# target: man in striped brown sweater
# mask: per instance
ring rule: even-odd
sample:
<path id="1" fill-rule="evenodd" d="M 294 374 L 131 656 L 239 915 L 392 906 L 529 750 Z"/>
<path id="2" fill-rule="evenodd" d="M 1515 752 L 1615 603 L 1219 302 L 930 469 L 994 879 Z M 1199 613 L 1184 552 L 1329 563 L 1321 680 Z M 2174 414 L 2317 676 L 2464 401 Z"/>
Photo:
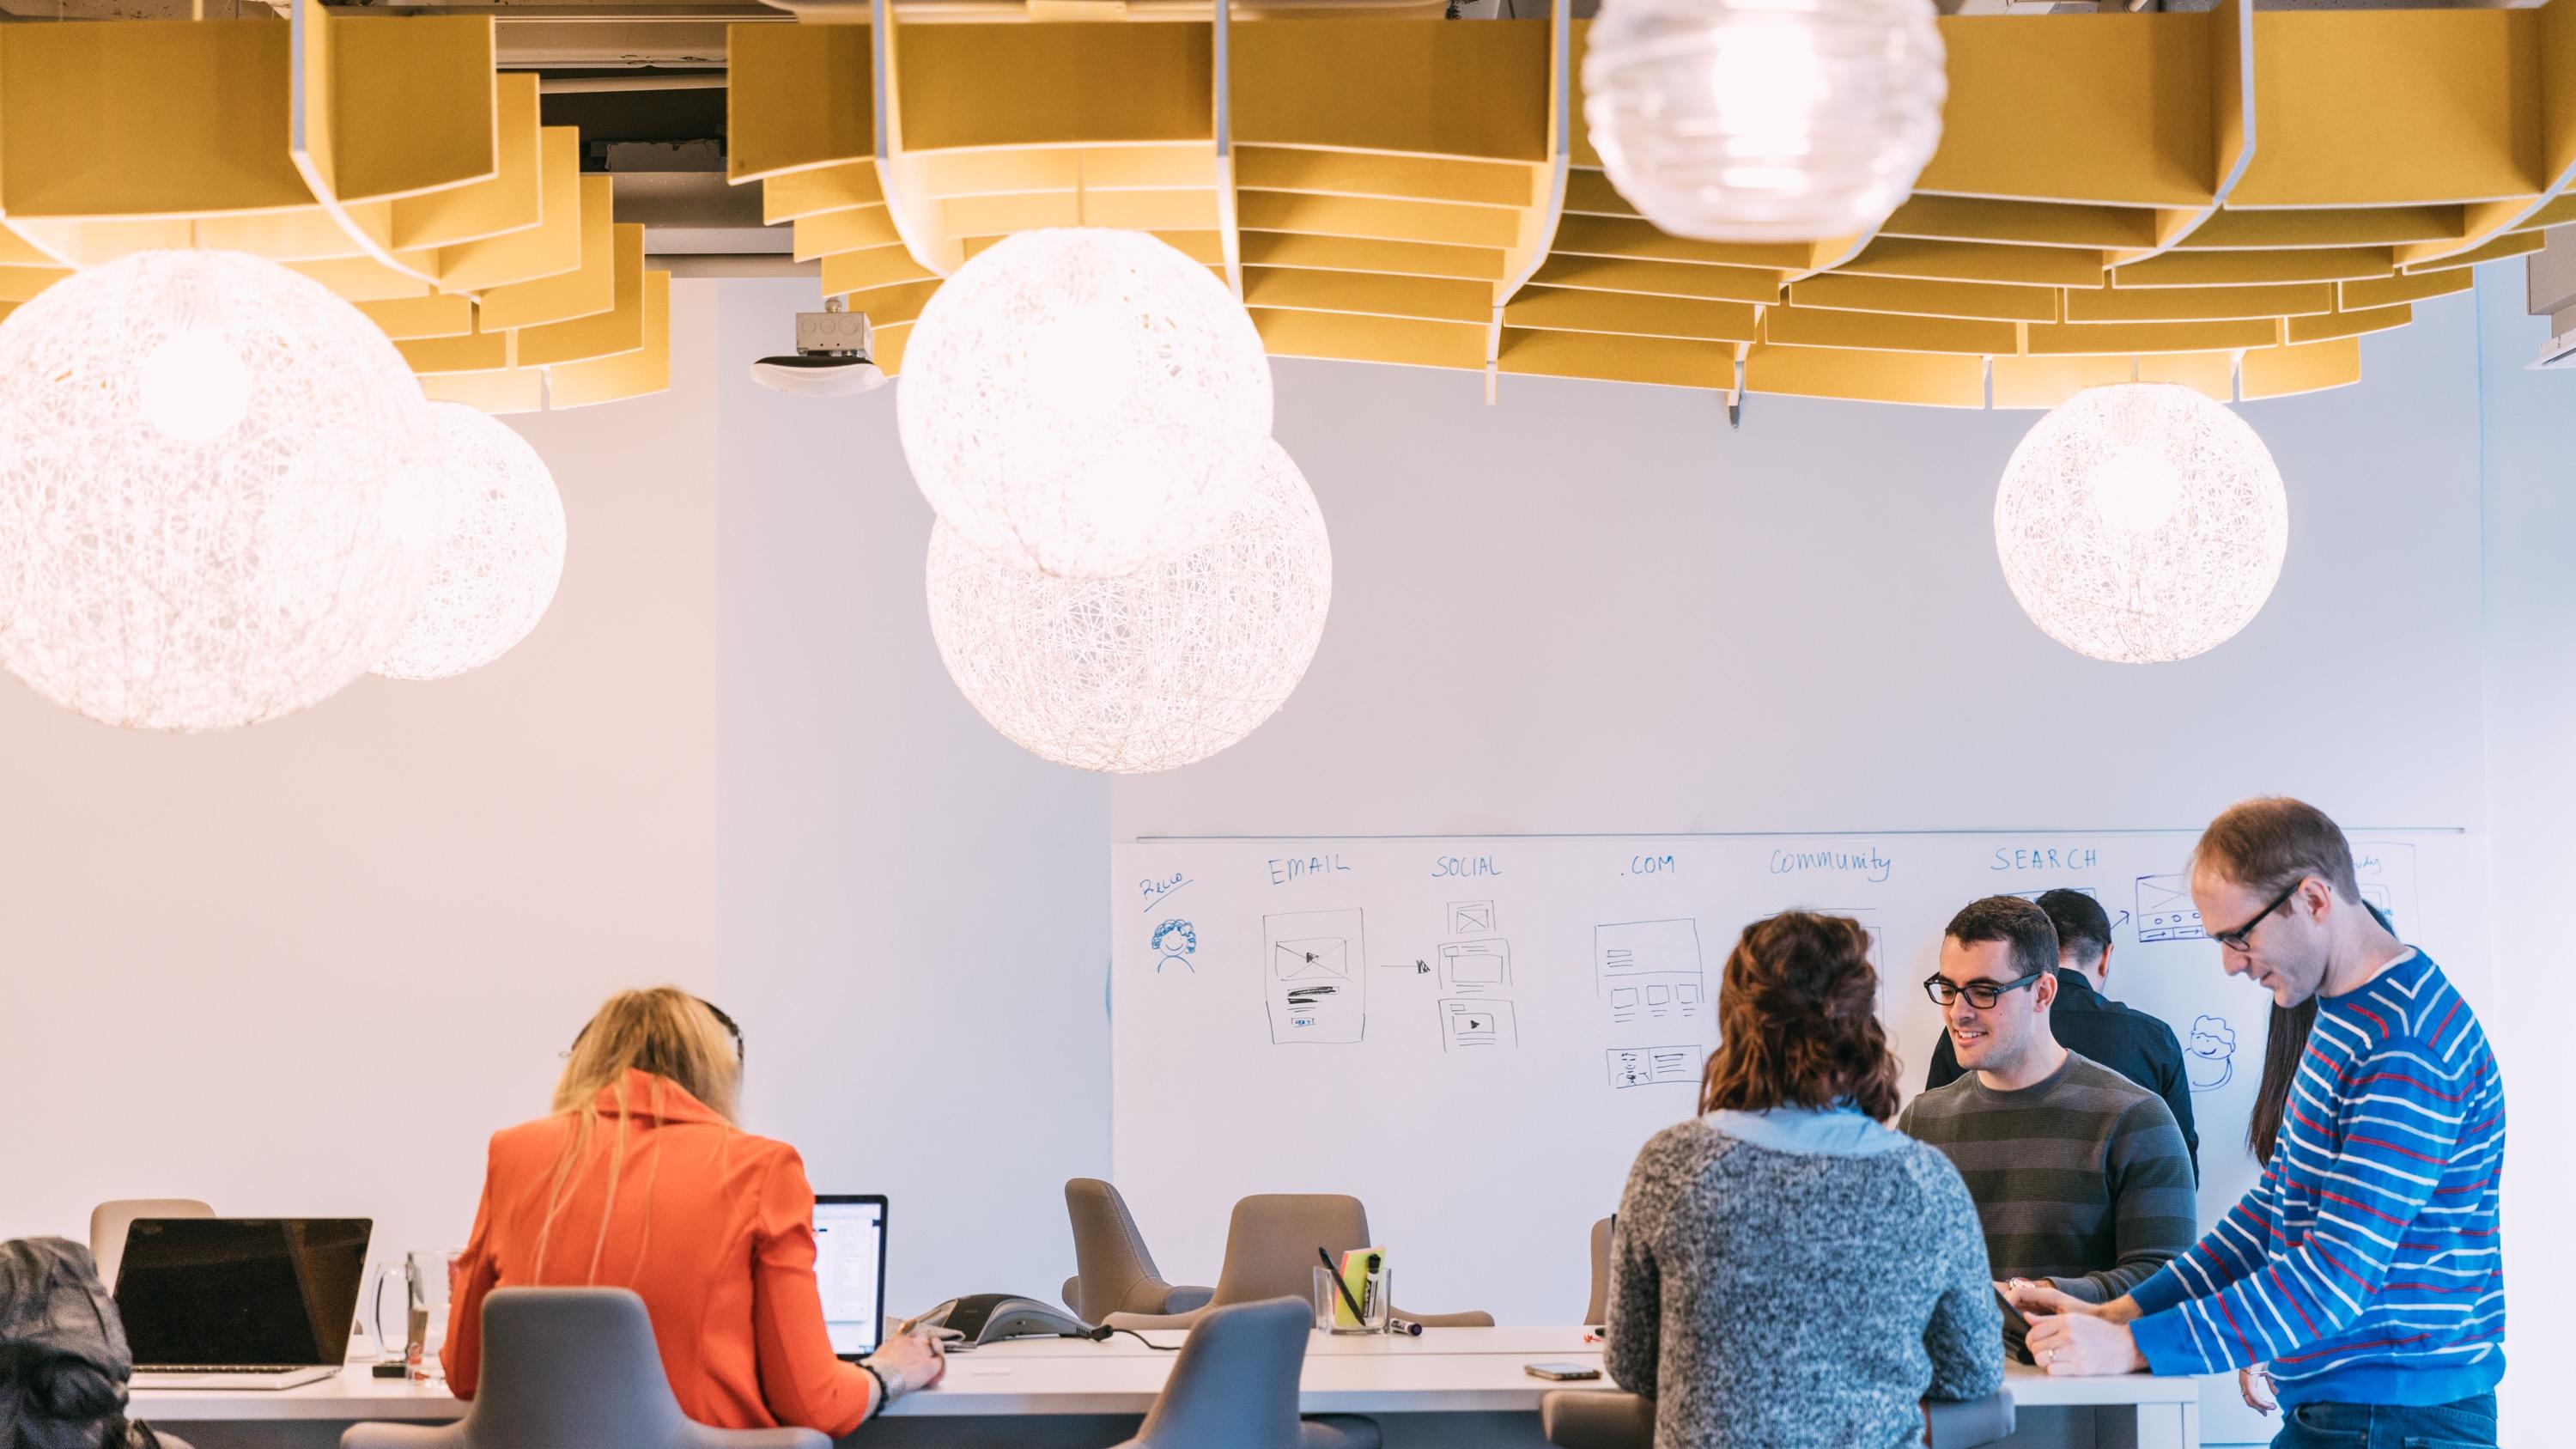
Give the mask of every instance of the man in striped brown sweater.
<path id="1" fill-rule="evenodd" d="M 2195 1228 L 2193 1166 L 2173 1114 L 2156 1094 L 2057 1043 L 2049 1025 L 2059 953 L 2053 925 L 2037 904 L 2000 895 L 1974 902 L 1952 919 L 1942 944 L 1939 971 L 1924 986 L 1944 1009 L 1946 1033 L 1965 1075 L 1915 1098 L 1899 1117 L 1898 1129 L 1941 1150 L 1958 1170 L 1977 1205 L 1994 1278 L 2042 1280 L 2089 1303 L 2121 1297 L 2191 1245 Z M 2017 1315 L 2005 1315 L 2005 1335 L 2018 1353 L 2023 1325 Z"/>

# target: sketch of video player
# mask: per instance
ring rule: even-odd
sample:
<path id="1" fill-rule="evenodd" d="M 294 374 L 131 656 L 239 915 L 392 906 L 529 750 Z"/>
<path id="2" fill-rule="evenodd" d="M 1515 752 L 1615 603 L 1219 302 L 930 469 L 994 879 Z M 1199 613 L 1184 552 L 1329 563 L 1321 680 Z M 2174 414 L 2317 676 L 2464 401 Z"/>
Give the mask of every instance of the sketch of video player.
<path id="1" fill-rule="evenodd" d="M 2179 873 L 2136 877 L 2135 886 L 2137 939 L 2142 943 L 2205 939 L 2202 917 L 2189 896 L 2184 879 Z"/>
<path id="2" fill-rule="evenodd" d="M 1463 995 L 1472 995 L 1505 989 L 1510 983 L 1509 946 L 1501 937 L 1480 940 L 1448 943 L 1440 947 L 1442 979 L 1445 986 Z"/>
<path id="3" fill-rule="evenodd" d="M 1264 917 L 1265 946 L 1271 969 L 1266 973 L 1266 1008 L 1274 1043 L 1356 1043 L 1362 1039 L 1365 1025 L 1365 952 L 1362 911 L 1352 909 L 1281 913 Z"/>
<path id="4" fill-rule="evenodd" d="M 1680 1022 L 1701 1020 L 1706 1010 L 1704 982 L 1695 919 L 1606 924 L 1596 928 L 1597 989 L 1608 999 L 1610 1020 L 1616 1026 L 1650 1021 Z"/>
<path id="5" fill-rule="evenodd" d="M 1443 1000 L 1438 1004 L 1442 1015 L 1444 1051 L 1517 1046 L 1515 1009 L 1509 1001 L 1481 1000 Z"/>
<path id="6" fill-rule="evenodd" d="M 1332 937 L 1295 940 L 1274 943 L 1273 966 L 1279 979 L 1293 982 L 1348 978 L 1349 972 L 1348 939 Z"/>

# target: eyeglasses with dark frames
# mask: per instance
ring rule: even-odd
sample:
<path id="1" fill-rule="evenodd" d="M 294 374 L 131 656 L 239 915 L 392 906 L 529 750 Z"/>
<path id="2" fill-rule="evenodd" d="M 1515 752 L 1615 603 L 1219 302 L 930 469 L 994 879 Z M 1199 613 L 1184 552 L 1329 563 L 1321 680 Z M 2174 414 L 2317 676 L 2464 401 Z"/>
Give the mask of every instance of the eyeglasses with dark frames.
<path id="1" fill-rule="evenodd" d="M 2207 932 L 2210 938 L 2227 948 L 2241 953 L 2247 951 L 2250 934 L 2289 901 L 2306 881 L 2307 877 L 2303 876 L 2292 882 L 2245 924 L 2233 930 Z"/>
<path id="2" fill-rule="evenodd" d="M 1964 984 L 1956 983 L 1936 974 L 1922 983 L 1929 998 L 1936 1004 L 1947 1007 L 1964 995 L 1972 1006 L 1980 1010 L 1992 1010 L 2005 994 L 2033 984 L 2047 972 L 2033 972 L 2007 983 L 1996 983 L 1982 980 Z"/>

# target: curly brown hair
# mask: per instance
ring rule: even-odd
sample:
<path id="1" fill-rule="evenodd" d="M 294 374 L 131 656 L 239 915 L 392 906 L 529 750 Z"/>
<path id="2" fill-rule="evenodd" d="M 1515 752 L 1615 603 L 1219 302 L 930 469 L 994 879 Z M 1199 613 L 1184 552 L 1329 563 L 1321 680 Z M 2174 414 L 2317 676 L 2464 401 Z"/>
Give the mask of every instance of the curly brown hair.
<path id="1" fill-rule="evenodd" d="M 1727 1109 L 1754 1111 L 1785 1105 L 1827 1108 L 1847 1103 L 1883 1122 L 1897 1113 L 1899 1066 L 1875 1013 L 1878 978 L 1868 959 L 1869 937 L 1859 922 L 1847 917 L 1791 911 L 1749 924 L 1724 966 L 1718 1006 L 1722 1043 L 1706 1064 L 1700 1111 Z"/>

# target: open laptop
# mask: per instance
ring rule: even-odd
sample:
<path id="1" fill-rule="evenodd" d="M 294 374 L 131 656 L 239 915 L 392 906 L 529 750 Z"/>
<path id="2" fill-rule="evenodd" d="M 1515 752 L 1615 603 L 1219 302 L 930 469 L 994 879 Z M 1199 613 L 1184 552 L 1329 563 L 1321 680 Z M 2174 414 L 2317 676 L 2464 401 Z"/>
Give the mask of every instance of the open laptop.
<path id="1" fill-rule="evenodd" d="M 817 1195 L 814 1209 L 818 1286 L 832 1348 L 840 1359 L 853 1362 L 876 1351 L 883 1335 L 887 1199 L 884 1195 Z"/>
<path id="2" fill-rule="evenodd" d="M 114 1294 L 136 1367 L 131 1382 L 137 1388 L 283 1389 L 333 1376 L 343 1367 L 372 1230 L 370 1219 L 145 1219 L 131 1223 Z"/>

